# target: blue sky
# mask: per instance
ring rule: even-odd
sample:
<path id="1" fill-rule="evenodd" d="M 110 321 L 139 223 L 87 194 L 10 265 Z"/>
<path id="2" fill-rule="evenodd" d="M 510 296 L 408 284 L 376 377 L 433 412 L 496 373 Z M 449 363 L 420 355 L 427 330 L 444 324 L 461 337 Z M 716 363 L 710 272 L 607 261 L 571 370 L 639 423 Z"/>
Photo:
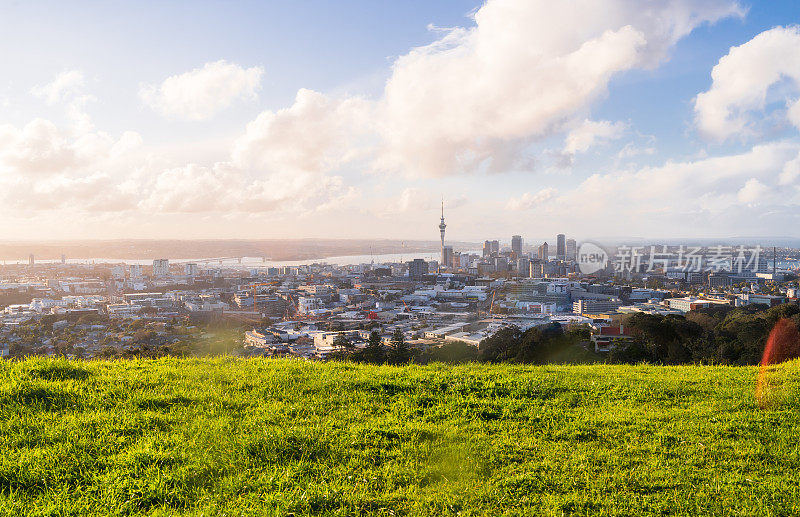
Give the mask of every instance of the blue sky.
<path id="1" fill-rule="evenodd" d="M 125 237 L 245 238 L 317 237 L 435 239 L 439 200 L 445 198 L 449 237 L 462 240 L 506 239 L 516 233 L 533 243 L 563 232 L 580 239 L 613 236 L 665 238 L 776 235 L 799 237 L 800 169 L 800 107 L 791 111 L 800 96 L 800 32 L 800 5 L 794 2 L 584 0 L 559 4 L 537 0 L 349 2 L 0 2 L 0 192 L 4 221 L 0 238 L 102 238 Z"/>

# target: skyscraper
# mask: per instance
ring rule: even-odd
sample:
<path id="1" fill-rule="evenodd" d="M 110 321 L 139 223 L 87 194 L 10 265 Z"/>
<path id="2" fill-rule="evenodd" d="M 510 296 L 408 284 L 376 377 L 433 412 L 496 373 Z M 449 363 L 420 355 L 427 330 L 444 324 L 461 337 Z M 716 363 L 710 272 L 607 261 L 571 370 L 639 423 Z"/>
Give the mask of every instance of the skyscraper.
<path id="1" fill-rule="evenodd" d="M 443 267 L 452 268 L 453 264 L 453 248 L 450 246 L 442 246 L 442 262 L 441 264 Z"/>
<path id="2" fill-rule="evenodd" d="M 487 240 L 484 242 L 483 251 L 483 257 L 490 257 L 492 253 L 491 248 L 491 241 Z"/>
<path id="3" fill-rule="evenodd" d="M 522 254 L 522 243 L 523 245 L 522 237 L 518 235 L 513 235 L 511 241 L 512 252 L 514 253 L 515 257 L 519 258 Z"/>
<path id="4" fill-rule="evenodd" d="M 549 260 L 549 250 L 547 242 L 545 242 L 540 246 L 538 251 L 539 259 L 545 261 Z"/>
<path id="5" fill-rule="evenodd" d="M 428 264 L 425 260 L 421 259 L 415 259 L 412 261 L 408 262 L 409 277 L 416 280 L 423 278 L 424 276 L 428 274 Z"/>
<path id="6" fill-rule="evenodd" d="M 566 239 L 566 259 L 568 260 L 575 261 L 577 252 L 577 245 L 575 239 Z"/>
<path id="7" fill-rule="evenodd" d="M 522 277 L 530 277 L 530 260 L 526 257 L 521 257 L 517 259 L 517 276 Z"/>
<path id="8" fill-rule="evenodd" d="M 498 240 L 495 240 L 491 241 L 491 250 L 492 254 L 498 254 L 500 250 L 499 242 Z"/>
<path id="9" fill-rule="evenodd" d="M 153 277 L 162 277 L 169 276 L 169 259 L 154 259 L 153 262 Z"/>
<path id="10" fill-rule="evenodd" d="M 565 234 L 557 234 L 557 249 L 556 256 L 557 260 L 566 260 L 566 251 Z"/>

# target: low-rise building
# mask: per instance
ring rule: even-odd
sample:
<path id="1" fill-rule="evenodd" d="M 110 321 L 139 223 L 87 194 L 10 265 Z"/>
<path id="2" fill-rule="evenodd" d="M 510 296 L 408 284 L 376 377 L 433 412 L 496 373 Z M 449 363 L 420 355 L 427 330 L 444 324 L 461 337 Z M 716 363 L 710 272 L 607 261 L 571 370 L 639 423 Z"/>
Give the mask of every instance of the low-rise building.
<path id="1" fill-rule="evenodd" d="M 631 340 L 632 336 L 626 333 L 623 325 L 615 326 L 604 326 L 600 325 L 598 329 L 592 332 L 591 339 L 596 353 L 607 353 L 613 348 Z"/>

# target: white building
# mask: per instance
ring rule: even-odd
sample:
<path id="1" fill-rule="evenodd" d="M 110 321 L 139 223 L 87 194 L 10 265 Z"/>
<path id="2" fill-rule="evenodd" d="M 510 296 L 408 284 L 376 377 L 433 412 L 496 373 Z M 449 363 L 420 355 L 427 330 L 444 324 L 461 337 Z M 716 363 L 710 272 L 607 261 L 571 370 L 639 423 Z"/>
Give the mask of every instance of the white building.
<path id="1" fill-rule="evenodd" d="M 121 303 L 123 304 L 108 304 L 106 307 L 109 317 L 122 319 L 127 318 L 138 318 L 143 306 Z"/>
<path id="2" fill-rule="evenodd" d="M 298 312 L 301 314 L 309 314 L 321 308 L 320 300 L 318 298 L 310 297 L 299 297 L 297 305 Z"/>

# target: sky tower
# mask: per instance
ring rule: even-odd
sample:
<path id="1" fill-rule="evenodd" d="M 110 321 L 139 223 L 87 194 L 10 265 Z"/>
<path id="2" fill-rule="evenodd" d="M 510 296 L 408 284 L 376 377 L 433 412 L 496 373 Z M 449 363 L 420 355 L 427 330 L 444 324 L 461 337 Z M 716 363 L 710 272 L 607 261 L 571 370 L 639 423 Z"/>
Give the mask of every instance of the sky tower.
<path id="1" fill-rule="evenodd" d="M 444 219 L 443 208 L 443 200 L 442 202 L 442 206 L 441 210 L 442 210 L 440 223 L 439 225 L 441 240 L 441 246 L 444 247 L 445 239 L 445 234 L 446 224 Z"/>

